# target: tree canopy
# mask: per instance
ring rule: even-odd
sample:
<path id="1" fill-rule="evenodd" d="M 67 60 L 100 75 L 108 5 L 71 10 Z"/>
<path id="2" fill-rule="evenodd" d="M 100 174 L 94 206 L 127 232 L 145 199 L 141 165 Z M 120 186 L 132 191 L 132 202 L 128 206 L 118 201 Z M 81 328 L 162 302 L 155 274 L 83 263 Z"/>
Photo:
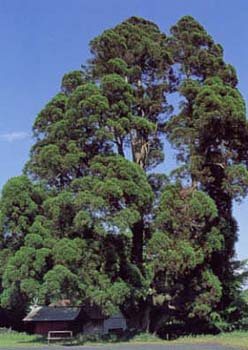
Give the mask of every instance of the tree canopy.
<path id="1" fill-rule="evenodd" d="M 91 55 L 86 65 L 63 76 L 60 89 L 35 118 L 33 129 L 34 143 L 22 175 L 9 180 L 3 188 L 0 203 L 0 295 L 1 307 L 12 310 L 18 309 L 20 319 L 34 298 L 38 298 L 40 304 L 49 304 L 68 298 L 75 305 L 87 302 L 98 305 L 107 316 L 120 308 L 134 327 L 154 332 L 164 336 L 171 326 L 183 324 L 186 331 L 214 331 L 239 320 L 241 313 L 241 291 L 242 280 L 236 271 L 239 263 L 235 261 L 234 245 L 237 239 L 237 225 L 232 212 L 233 201 L 246 197 L 248 186 L 248 133 L 245 102 L 237 87 L 238 81 L 234 67 L 224 61 L 223 50 L 194 18 L 186 15 L 173 26 L 169 35 L 164 34 L 155 23 L 133 16 L 113 28 L 105 31 L 90 42 Z M 166 162 L 166 153 L 170 152 L 167 140 L 171 143 L 178 160 L 171 175 L 159 172 L 157 165 Z"/>

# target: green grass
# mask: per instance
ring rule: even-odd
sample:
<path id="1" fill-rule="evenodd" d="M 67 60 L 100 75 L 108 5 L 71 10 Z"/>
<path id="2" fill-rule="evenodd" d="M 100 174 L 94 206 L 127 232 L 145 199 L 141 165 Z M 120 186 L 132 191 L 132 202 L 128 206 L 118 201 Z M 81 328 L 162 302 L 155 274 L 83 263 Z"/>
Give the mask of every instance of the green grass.
<path id="1" fill-rule="evenodd" d="M 11 346 L 15 347 L 35 346 L 44 345 L 45 341 L 42 337 L 37 337 L 37 335 L 29 335 L 25 333 L 11 332 L 6 332 L 4 333 L 0 333 L 0 347 L 6 347 Z"/>
<path id="2" fill-rule="evenodd" d="M 174 342 L 181 343 L 187 343 L 191 344 L 196 343 L 214 343 L 229 346 L 234 346 L 245 349 L 248 349 L 248 332 L 240 331 L 234 331 L 236 332 L 228 333 L 223 333 L 215 336 L 211 335 L 192 337 L 185 337 L 181 338 Z"/>
<path id="3" fill-rule="evenodd" d="M 194 336 L 182 337 L 176 340 L 170 341 L 164 341 L 154 336 L 147 334 L 141 334 L 134 337 L 134 338 L 128 342 L 132 344 L 150 343 L 151 344 L 155 343 L 166 344 L 185 344 L 214 343 L 223 345 L 236 347 L 240 349 L 248 349 L 248 332 L 236 332 L 230 333 L 225 333 L 215 336 L 211 335 L 201 336 Z M 35 346 L 47 345 L 46 339 L 35 335 L 29 335 L 24 333 L 12 332 L 7 332 L 5 333 L 0 333 L 0 347 L 21 347 L 26 349 Z M 75 340 L 74 344 L 81 345 L 85 344 L 79 338 Z M 101 344 L 99 341 L 97 342 L 88 342 L 86 343 L 92 345 L 95 344 Z M 64 344 L 61 341 L 60 344 Z M 114 344 L 120 344 L 119 342 Z"/>
<path id="4" fill-rule="evenodd" d="M 224 333 L 217 335 L 210 335 L 192 336 L 188 336 L 182 337 L 172 341 L 162 341 L 158 338 L 151 335 L 143 334 L 137 336 L 133 338 L 131 342 L 136 343 L 162 343 L 169 344 L 167 343 L 174 344 L 186 344 L 213 343 L 228 346 L 232 346 L 241 348 L 248 349 L 248 332 L 240 331 L 236 331 L 231 333 Z"/>

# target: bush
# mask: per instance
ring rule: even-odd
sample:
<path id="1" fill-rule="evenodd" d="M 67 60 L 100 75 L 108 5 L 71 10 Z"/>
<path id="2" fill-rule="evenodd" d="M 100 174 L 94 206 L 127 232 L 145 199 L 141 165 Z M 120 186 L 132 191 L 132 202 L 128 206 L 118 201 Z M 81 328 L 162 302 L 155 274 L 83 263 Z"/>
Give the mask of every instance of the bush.
<path id="1" fill-rule="evenodd" d="M 7 334 L 5 333 L 10 334 L 10 333 L 13 334 L 20 334 L 20 333 L 14 330 L 10 327 L 11 328 L 4 327 L 0 327 L 0 334 Z"/>
<path id="2" fill-rule="evenodd" d="M 102 336 L 100 334 L 96 333 L 97 334 L 86 334 L 88 335 L 83 334 L 79 334 L 77 337 L 78 342 L 83 344 L 87 342 L 101 342 L 102 340 Z"/>

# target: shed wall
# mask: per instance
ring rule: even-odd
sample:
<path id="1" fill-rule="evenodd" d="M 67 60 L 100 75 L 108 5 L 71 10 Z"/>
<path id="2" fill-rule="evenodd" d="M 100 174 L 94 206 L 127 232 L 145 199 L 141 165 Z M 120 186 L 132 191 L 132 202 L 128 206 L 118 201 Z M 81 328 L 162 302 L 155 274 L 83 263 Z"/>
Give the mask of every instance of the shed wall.
<path id="1" fill-rule="evenodd" d="M 104 321 L 103 328 L 103 334 L 108 334 L 110 330 L 117 330 L 117 329 L 125 331 L 127 329 L 127 325 L 126 320 L 121 312 L 117 314 L 112 316 Z"/>
<path id="2" fill-rule="evenodd" d="M 104 328 L 103 324 L 104 324 L 103 320 L 93 320 L 89 322 L 88 322 L 83 325 L 83 334 L 88 335 L 98 334 L 100 335 L 104 334 Z"/>
<path id="3" fill-rule="evenodd" d="M 71 326 L 69 322 L 61 321 L 44 321 L 42 322 L 36 322 L 35 325 L 35 333 L 38 334 L 43 335 L 47 335 L 49 331 L 56 331 L 71 330 Z"/>

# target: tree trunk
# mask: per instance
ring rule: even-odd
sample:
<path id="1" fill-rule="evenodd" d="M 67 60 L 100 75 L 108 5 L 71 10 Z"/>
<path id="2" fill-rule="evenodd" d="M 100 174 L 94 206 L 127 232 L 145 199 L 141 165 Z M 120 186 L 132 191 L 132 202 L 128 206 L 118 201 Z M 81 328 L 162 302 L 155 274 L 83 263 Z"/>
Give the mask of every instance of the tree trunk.
<path id="1" fill-rule="evenodd" d="M 140 221 L 134 224 L 133 229 L 132 252 L 132 262 L 140 267 L 142 266 L 143 260 L 143 244 L 144 228 L 144 224 L 142 218 Z"/>
<path id="2" fill-rule="evenodd" d="M 152 306 L 148 305 L 145 311 L 144 317 L 143 320 L 143 325 L 142 329 L 147 333 L 149 333 L 150 329 L 150 315 L 151 307 Z"/>
<path id="3" fill-rule="evenodd" d="M 133 160 L 135 163 L 139 164 L 143 170 L 146 166 L 149 149 L 149 143 L 148 139 L 143 137 L 140 133 L 135 130 L 132 130 L 130 134 L 131 136 L 131 145 Z"/>
<path id="4" fill-rule="evenodd" d="M 123 149 L 123 143 L 122 142 L 118 142 L 116 143 L 117 145 L 118 154 L 125 158 L 124 150 Z"/>

